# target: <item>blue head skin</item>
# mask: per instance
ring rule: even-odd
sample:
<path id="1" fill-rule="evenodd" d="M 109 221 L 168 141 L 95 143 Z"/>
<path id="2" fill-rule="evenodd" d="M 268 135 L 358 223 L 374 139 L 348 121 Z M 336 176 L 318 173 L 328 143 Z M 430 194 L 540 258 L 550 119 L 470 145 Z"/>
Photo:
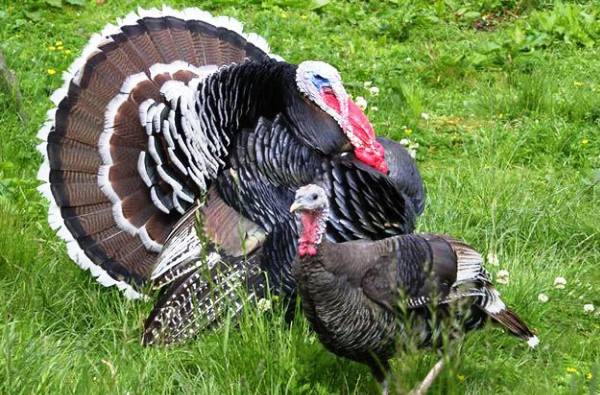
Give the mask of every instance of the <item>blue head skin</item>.
<path id="1" fill-rule="evenodd" d="M 331 85 L 329 80 L 319 74 L 313 74 L 311 77 L 311 81 L 316 88 L 320 91 L 324 88 L 331 88 Z"/>

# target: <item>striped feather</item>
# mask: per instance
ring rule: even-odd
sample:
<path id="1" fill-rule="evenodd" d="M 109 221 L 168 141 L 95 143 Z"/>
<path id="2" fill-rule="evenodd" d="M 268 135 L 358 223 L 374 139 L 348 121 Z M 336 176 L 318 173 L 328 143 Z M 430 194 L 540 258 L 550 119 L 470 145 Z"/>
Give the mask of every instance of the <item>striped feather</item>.
<path id="1" fill-rule="evenodd" d="M 226 41 L 239 34 L 238 44 L 269 51 L 263 39 L 255 35 L 247 36 L 241 32 L 240 24 L 231 19 L 218 19 L 194 9 L 179 11 L 164 8 L 160 10 L 138 10 L 119 21 L 119 26 L 107 25 L 100 34 L 94 35 L 64 76 L 65 84 L 51 96 L 58 109 L 49 111 L 49 118 L 37 135 L 44 141 L 39 147 L 45 158 L 38 175 L 44 183 L 39 189 L 50 201 L 49 223 L 68 243 L 68 253 L 82 268 L 87 269 L 105 286 L 116 285 L 132 298 L 141 296 L 129 283 L 128 273 L 136 273 L 134 282 L 145 279 L 167 234 L 177 218 L 167 219 L 153 204 L 149 187 L 137 172 L 139 158 L 147 144 L 146 137 L 138 122 L 138 108 L 140 103 L 149 98 L 160 102 L 160 84 L 149 80 L 155 63 L 200 66 L 208 64 L 238 62 L 243 49 L 236 49 Z M 180 192 L 168 192 L 169 200 L 175 201 L 181 211 L 189 207 L 190 193 L 179 180 Z M 198 75 L 179 66 L 172 69 L 171 76 L 187 83 Z M 126 198 L 145 188 L 147 198 L 136 201 Z M 157 181 L 157 171 L 149 169 L 146 174 L 152 185 Z M 180 170 L 186 163 L 181 161 L 173 161 L 173 169 Z M 221 28 L 227 45 L 220 43 L 217 32 Z M 253 51 L 258 60 L 268 57 L 264 52 Z"/>
<path id="2" fill-rule="evenodd" d="M 247 300 L 251 300 L 264 293 L 264 284 L 262 271 L 256 261 L 255 257 L 226 258 L 212 252 L 205 260 L 196 258 L 191 270 L 184 273 L 168 286 L 163 292 L 146 321 L 142 340 L 144 345 L 165 344 L 179 343 L 194 337 L 202 329 L 217 325 L 223 315 L 228 314 L 236 315 L 240 313 Z"/>

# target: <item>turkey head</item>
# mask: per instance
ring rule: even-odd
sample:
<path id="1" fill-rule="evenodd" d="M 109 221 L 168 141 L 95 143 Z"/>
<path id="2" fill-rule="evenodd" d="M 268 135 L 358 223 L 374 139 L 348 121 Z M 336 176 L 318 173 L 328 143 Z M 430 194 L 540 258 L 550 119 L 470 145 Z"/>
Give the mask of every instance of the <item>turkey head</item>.
<path id="1" fill-rule="evenodd" d="M 384 147 L 378 142 L 373 128 L 363 111 L 351 100 L 344 87 L 338 71 L 332 66 L 326 63 L 318 61 L 306 61 L 299 64 L 295 76 L 296 86 L 301 95 L 292 100 L 288 112 L 300 128 L 306 128 L 299 133 L 310 133 L 321 139 L 330 138 L 332 143 L 341 137 L 339 133 L 329 133 L 328 131 L 334 129 L 341 130 L 345 144 L 349 143 L 356 158 L 365 164 L 385 174 L 389 173 L 388 168 L 384 155 Z M 316 107 L 323 111 L 314 111 Z M 324 119 L 328 115 L 329 120 Z"/>

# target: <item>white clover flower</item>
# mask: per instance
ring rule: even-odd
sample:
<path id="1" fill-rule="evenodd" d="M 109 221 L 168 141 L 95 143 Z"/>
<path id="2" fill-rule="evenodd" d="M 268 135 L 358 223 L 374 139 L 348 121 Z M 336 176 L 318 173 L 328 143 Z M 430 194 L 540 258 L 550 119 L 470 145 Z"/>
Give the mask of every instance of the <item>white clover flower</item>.
<path id="1" fill-rule="evenodd" d="M 488 264 L 495 266 L 499 266 L 499 260 L 496 254 L 492 252 L 490 252 L 487 254 L 487 258 L 486 260 Z"/>
<path id="2" fill-rule="evenodd" d="M 497 272 L 496 277 L 496 282 L 500 284 L 505 284 L 505 285 L 509 283 L 509 272 L 506 270 L 501 270 Z"/>
<path id="3" fill-rule="evenodd" d="M 375 86 L 373 86 L 369 88 L 369 93 L 373 96 L 378 96 L 380 92 L 379 88 Z"/>
<path id="4" fill-rule="evenodd" d="M 372 81 L 366 81 L 363 83 L 363 87 L 366 89 L 369 89 L 372 85 Z"/>
<path id="5" fill-rule="evenodd" d="M 407 138 L 404 138 L 399 141 L 401 145 L 405 146 L 410 156 L 414 159 L 416 159 L 417 154 L 417 150 L 420 146 L 419 143 L 414 142 Z"/>
<path id="6" fill-rule="evenodd" d="M 368 104 L 366 99 L 362 96 L 357 96 L 355 99 L 355 104 L 364 111 L 367 108 Z"/>
<path id="7" fill-rule="evenodd" d="M 564 289 L 567 283 L 566 279 L 564 277 L 560 277 L 560 276 L 555 278 L 554 283 L 555 288 L 560 289 Z"/>
<path id="8" fill-rule="evenodd" d="M 376 112 L 378 111 L 378 107 L 376 106 L 372 106 L 370 107 L 371 111 Z"/>
<path id="9" fill-rule="evenodd" d="M 430 118 L 430 114 L 429 114 L 425 112 L 424 112 L 422 113 L 421 114 L 421 118 L 424 120 L 428 121 Z"/>
<path id="10" fill-rule="evenodd" d="M 541 303 L 547 303 L 549 300 L 549 296 L 543 293 L 539 293 L 541 294 L 538 294 L 538 301 Z"/>
<path id="11" fill-rule="evenodd" d="M 257 303 L 257 307 L 259 311 L 259 312 L 264 313 L 267 311 L 268 311 L 271 309 L 272 305 L 271 301 L 267 299 L 261 298 Z"/>
<path id="12" fill-rule="evenodd" d="M 591 313 L 595 311 L 595 306 L 591 303 L 587 304 L 584 304 L 583 309 L 585 313 Z"/>

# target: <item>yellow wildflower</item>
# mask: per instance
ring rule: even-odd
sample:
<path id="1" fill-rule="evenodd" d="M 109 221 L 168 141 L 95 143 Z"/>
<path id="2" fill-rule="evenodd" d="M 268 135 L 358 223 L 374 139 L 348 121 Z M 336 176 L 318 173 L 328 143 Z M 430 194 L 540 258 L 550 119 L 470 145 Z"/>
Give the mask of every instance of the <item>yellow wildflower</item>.
<path id="1" fill-rule="evenodd" d="M 587 380 L 591 380 L 592 378 L 592 374 L 591 372 L 587 372 L 585 376 Z"/>
<path id="2" fill-rule="evenodd" d="M 57 46 L 57 50 L 59 51 L 63 51 L 64 49 L 65 48 L 61 45 L 62 46 Z"/>
<path id="3" fill-rule="evenodd" d="M 461 374 L 459 374 L 458 373 L 457 378 L 460 382 L 464 382 L 465 380 L 465 376 Z"/>
<path id="4" fill-rule="evenodd" d="M 61 41 L 56 41 L 55 46 L 62 46 L 63 44 L 63 42 Z"/>
<path id="5" fill-rule="evenodd" d="M 577 373 L 577 369 L 572 367 L 567 367 L 566 369 L 567 373 L 573 373 L 571 374 Z"/>
<path id="6" fill-rule="evenodd" d="M 589 143 L 589 139 L 582 139 L 581 142 L 582 145 L 587 145 Z"/>
<path id="7" fill-rule="evenodd" d="M 302 14 L 301 19 L 305 20 L 309 17 L 307 15 L 303 15 Z"/>
<path id="8" fill-rule="evenodd" d="M 53 75 L 57 74 L 56 73 L 56 70 L 52 68 L 48 68 L 50 69 L 47 69 L 47 73 L 52 76 Z"/>
<path id="9" fill-rule="evenodd" d="M 574 86 L 579 87 L 583 86 L 584 85 L 583 83 L 578 81 L 574 81 Z"/>
<path id="10" fill-rule="evenodd" d="M 412 134 L 413 133 L 412 129 L 408 128 L 404 130 L 404 134 L 408 136 Z"/>
<path id="11" fill-rule="evenodd" d="M 50 51 L 55 51 L 56 50 L 55 46 L 49 46 L 48 49 Z"/>
<path id="12" fill-rule="evenodd" d="M 67 54 L 67 55 L 72 53 L 73 52 L 69 49 L 64 50 L 64 53 Z"/>

